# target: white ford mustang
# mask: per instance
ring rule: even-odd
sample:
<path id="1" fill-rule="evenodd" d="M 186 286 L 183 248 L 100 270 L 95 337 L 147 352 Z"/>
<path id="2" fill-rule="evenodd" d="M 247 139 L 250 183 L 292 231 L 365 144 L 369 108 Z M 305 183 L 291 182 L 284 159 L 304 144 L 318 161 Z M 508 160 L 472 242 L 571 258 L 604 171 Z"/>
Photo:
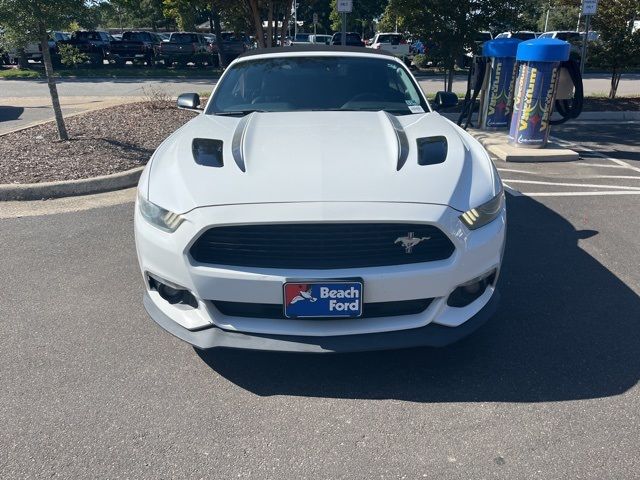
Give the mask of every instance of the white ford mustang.
<path id="1" fill-rule="evenodd" d="M 143 302 L 150 316 L 163 328 L 200 349 L 217 347 L 314 352 L 370 350 L 448 344 L 474 331 L 495 311 L 498 295 L 495 289 L 505 244 L 506 216 L 501 179 L 486 152 L 470 135 L 432 110 L 414 78 L 401 61 L 380 51 L 334 47 L 296 47 L 246 53 L 234 61 L 222 76 L 202 113 L 171 135 L 155 152 L 140 178 L 135 213 L 136 246 L 146 289 Z M 180 95 L 178 105 L 186 109 L 199 107 L 197 94 Z"/>

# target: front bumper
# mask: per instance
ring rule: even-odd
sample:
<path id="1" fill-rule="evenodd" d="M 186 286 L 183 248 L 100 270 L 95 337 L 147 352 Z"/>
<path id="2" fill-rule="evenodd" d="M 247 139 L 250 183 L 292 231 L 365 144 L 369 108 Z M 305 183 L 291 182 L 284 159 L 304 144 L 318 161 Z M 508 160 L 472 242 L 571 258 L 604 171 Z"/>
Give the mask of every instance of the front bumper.
<path id="1" fill-rule="evenodd" d="M 432 323 L 418 328 L 377 333 L 320 337 L 293 335 L 275 335 L 226 331 L 214 326 L 198 331 L 191 331 L 179 325 L 160 310 L 147 293 L 144 294 L 144 306 L 151 318 L 161 327 L 173 335 L 199 349 L 225 348 L 290 352 L 321 353 L 337 353 L 399 349 L 426 346 L 435 347 L 445 347 L 471 334 L 485 323 L 495 313 L 499 300 L 499 294 L 496 290 L 487 303 L 472 317 L 458 327 L 449 327 Z"/>

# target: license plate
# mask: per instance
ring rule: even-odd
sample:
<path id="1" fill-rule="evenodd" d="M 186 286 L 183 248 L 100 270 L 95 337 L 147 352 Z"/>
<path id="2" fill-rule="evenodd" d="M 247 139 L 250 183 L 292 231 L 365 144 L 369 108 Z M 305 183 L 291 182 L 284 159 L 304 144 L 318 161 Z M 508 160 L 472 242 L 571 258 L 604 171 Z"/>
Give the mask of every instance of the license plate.
<path id="1" fill-rule="evenodd" d="M 283 287 L 283 296 L 284 314 L 286 318 L 333 318 L 337 317 L 348 318 L 354 318 L 362 315 L 363 282 L 359 281 L 309 281 L 307 282 L 286 282 Z"/>

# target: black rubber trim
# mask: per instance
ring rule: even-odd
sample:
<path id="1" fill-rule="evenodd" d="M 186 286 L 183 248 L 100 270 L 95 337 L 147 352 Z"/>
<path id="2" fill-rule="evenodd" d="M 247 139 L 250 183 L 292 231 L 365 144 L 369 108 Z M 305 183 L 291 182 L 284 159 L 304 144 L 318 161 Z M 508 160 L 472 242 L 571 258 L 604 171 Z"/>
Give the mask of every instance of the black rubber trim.
<path id="1" fill-rule="evenodd" d="M 314 44 L 308 45 L 294 45 L 287 47 L 275 47 L 247 50 L 236 58 L 243 58 L 268 54 L 279 53 L 285 55 L 292 53 L 305 52 L 311 53 L 316 52 L 349 53 L 369 54 L 373 56 L 379 56 L 396 57 L 393 53 L 382 50 L 376 50 L 364 47 L 356 46 L 326 45 Z"/>
<path id="2" fill-rule="evenodd" d="M 475 315 L 458 327 L 449 327 L 433 324 L 418 328 L 381 333 L 321 337 L 254 334 L 227 331 L 216 327 L 212 327 L 197 331 L 191 331 L 179 325 L 163 313 L 153 302 L 146 291 L 143 300 L 145 308 L 152 319 L 161 327 L 178 338 L 199 349 L 224 348 L 315 353 L 368 351 L 373 350 L 388 350 L 423 346 L 442 347 L 453 343 L 471 334 L 482 325 L 496 312 L 500 294 L 496 291 L 486 305 Z"/>

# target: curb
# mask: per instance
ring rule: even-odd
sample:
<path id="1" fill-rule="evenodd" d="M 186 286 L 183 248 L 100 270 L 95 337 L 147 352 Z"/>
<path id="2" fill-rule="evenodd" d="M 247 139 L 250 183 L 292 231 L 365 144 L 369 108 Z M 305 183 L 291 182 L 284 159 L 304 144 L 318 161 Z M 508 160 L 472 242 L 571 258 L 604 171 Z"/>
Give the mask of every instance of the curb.
<path id="1" fill-rule="evenodd" d="M 640 120 L 640 111 L 602 111 L 600 112 L 584 112 L 576 119 L 577 121 L 584 120 L 590 121 L 595 120 L 615 120 L 619 121 Z"/>
<path id="2" fill-rule="evenodd" d="M 137 184 L 144 167 L 138 167 L 114 174 L 101 176 L 85 179 L 25 184 L 0 184 L 0 201 L 31 200 L 37 200 L 100 193 L 133 187 Z"/>
<path id="3" fill-rule="evenodd" d="M 636 121 L 640 120 L 640 111 L 603 111 L 597 112 L 582 112 L 578 118 L 568 121 L 567 124 L 583 121 Z M 455 122 L 459 119 L 460 112 L 442 112 L 441 115 Z M 474 115 L 474 121 L 478 118 Z"/>

